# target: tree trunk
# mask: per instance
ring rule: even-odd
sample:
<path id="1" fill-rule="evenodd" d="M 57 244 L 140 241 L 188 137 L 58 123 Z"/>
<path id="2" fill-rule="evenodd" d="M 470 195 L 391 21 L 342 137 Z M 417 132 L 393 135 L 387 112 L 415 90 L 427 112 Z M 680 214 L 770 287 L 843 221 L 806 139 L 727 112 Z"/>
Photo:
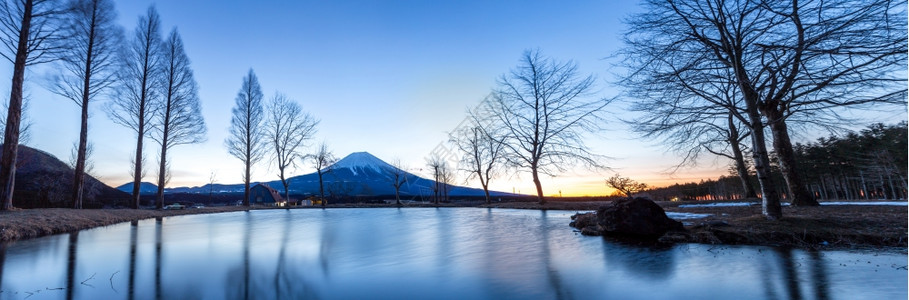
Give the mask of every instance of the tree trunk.
<path id="1" fill-rule="evenodd" d="M 248 207 L 251 205 L 250 202 L 250 164 L 249 160 L 247 160 L 245 166 L 245 171 L 244 190 L 244 194 L 243 205 Z"/>
<path id="2" fill-rule="evenodd" d="M 86 89 L 82 107 L 80 136 L 75 167 L 72 196 L 73 202 L 73 208 L 82 209 L 85 167 L 87 144 L 87 131 L 88 109 L 88 104 L 87 89 Z"/>
<path id="3" fill-rule="evenodd" d="M 537 169 L 536 167 L 532 167 L 532 175 L 540 205 L 545 205 L 546 201 L 542 190 L 541 183 L 539 179 Z"/>
<path id="4" fill-rule="evenodd" d="M 757 198 L 756 192 L 754 188 L 751 184 L 749 178 L 748 170 L 744 160 L 744 156 L 738 143 L 734 143 L 736 144 L 732 144 L 732 149 L 735 160 L 737 174 L 743 186 L 744 198 Z"/>
<path id="5" fill-rule="evenodd" d="M 480 179 L 484 192 L 485 196 L 485 200 L 486 204 L 490 204 L 491 202 L 490 200 L 490 196 L 488 188 L 488 181 L 484 183 L 482 179 L 482 178 Z"/>
<path id="6" fill-rule="evenodd" d="M 289 201 L 290 200 L 289 195 L 289 185 L 287 181 L 282 174 L 280 179 L 284 188 L 284 193 L 285 201 Z M 286 204 L 288 202 L 285 202 L 285 206 Z"/>
<path id="7" fill-rule="evenodd" d="M 323 173 L 320 168 L 317 173 L 318 173 L 319 181 L 319 189 L 320 201 L 322 206 L 325 207 L 326 203 L 326 201 L 324 195 L 324 194 Z"/>
<path id="8" fill-rule="evenodd" d="M 770 167 L 770 161 L 766 146 L 763 124 L 761 118 L 756 109 L 751 105 L 751 101 L 746 101 L 749 105 L 748 114 L 752 132 L 752 145 L 753 149 L 752 153 L 758 180 L 761 189 L 762 203 L 762 213 L 767 219 L 776 220 L 782 218 L 782 213 L 779 195 L 776 190 L 776 185 L 772 177 Z"/>
<path id="9" fill-rule="evenodd" d="M 786 124 L 781 114 L 774 110 L 765 113 L 770 121 L 769 123 L 773 137 L 773 146 L 778 158 L 781 171 L 788 187 L 791 204 L 794 206 L 819 206 L 818 202 L 807 190 L 798 170 L 793 149 Z"/>
<path id="10" fill-rule="evenodd" d="M 144 134 L 144 118 L 145 110 L 144 106 L 145 98 L 143 94 L 140 103 L 140 115 L 138 124 L 137 133 L 136 153 L 134 166 L 132 198 L 132 205 L 134 209 L 139 209 L 142 175 L 142 158 Z M 156 203 L 156 207 L 160 209 L 164 207 L 160 203 Z M 158 201 L 162 198 L 159 196 Z"/>
<path id="11" fill-rule="evenodd" d="M 741 150 L 739 134 L 734 122 L 734 115 L 730 112 L 727 117 L 727 123 L 729 131 L 728 140 L 732 151 L 737 173 L 742 183 L 745 198 L 757 198 L 754 188 L 750 183 L 748 178 L 749 176 L 747 166 L 744 159 L 743 151 Z"/>
<path id="12" fill-rule="evenodd" d="M 0 210 L 9 210 L 13 208 L 13 198 L 20 129 L 24 76 L 28 51 L 28 42 L 33 4 L 31 0 L 26 0 L 24 4 L 23 16 L 19 34 L 14 66 L 7 119 L 0 161 L 0 204 Z"/>
<path id="13" fill-rule="evenodd" d="M 164 131 L 162 141 L 162 145 L 158 178 L 156 205 L 157 209 L 163 209 L 164 205 L 164 190 L 166 183 L 166 158 L 167 152 L 168 134 L 168 130 L 167 121 L 164 124 Z M 168 111 L 165 115 L 169 115 Z"/>

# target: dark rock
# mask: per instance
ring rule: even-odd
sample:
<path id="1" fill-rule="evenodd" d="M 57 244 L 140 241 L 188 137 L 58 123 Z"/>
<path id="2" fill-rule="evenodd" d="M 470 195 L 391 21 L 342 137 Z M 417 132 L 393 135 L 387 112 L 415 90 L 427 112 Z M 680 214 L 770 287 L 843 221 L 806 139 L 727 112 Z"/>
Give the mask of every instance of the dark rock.
<path id="1" fill-rule="evenodd" d="M 572 221 L 569 225 L 581 230 L 579 231 L 584 235 L 594 236 L 598 236 L 602 234 L 601 232 L 602 230 L 597 223 L 596 213 L 578 213 L 571 216 Z"/>
<path id="2" fill-rule="evenodd" d="M 685 231 L 682 223 L 668 218 L 662 208 L 651 200 L 640 198 L 613 201 L 610 205 L 599 208 L 596 213 L 597 223 L 603 230 L 603 235 L 614 235 L 657 239 L 665 233 L 669 231 Z"/>
<path id="3" fill-rule="evenodd" d="M 600 229 L 599 231 L 597 227 L 589 226 L 582 229 L 581 228 L 581 233 L 582 235 L 591 236 L 598 236 L 602 235 L 602 233 Z"/>

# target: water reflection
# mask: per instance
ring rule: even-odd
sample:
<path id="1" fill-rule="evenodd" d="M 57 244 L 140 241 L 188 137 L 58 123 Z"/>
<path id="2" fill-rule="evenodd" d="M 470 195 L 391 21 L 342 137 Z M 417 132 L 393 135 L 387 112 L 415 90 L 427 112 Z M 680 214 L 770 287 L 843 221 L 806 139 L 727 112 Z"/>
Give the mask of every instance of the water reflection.
<path id="1" fill-rule="evenodd" d="M 0 299 L 22 299 L 40 289 L 40 298 L 93 299 L 366 299 L 409 299 L 413 298 L 456 299 L 745 298 L 766 299 L 816 299 L 864 297 L 883 298 L 906 298 L 906 254 L 875 255 L 847 252 L 809 252 L 787 249 L 685 245 L 669 247 L 642 246 L 577 235 L 567 225 L 569 212 L 457 208 L 393 209 L 323 209 L 258 211 L 175 217 L 135 222 L 71 234 L 24 241 L 0 247 Z"/>
<path id="2" fill-rule="evenodd" d="M 66 280 L 66 299 L 73 299 L 73 295 L 75 288 L 74 281 L 75 283 L 75 273 L 77 258 L 77 254 L 78 240 L 79 232 L 75 232 L 67 235 L 69 236 L 67 265 Z"/>
<path id="3" fill-rule="evenodd" d="M 128 270 L 128 288 L 127 292 L 128 298 L 130 300 L 134 299 L 135 291 L 136 260 L 137 253 L 137 249 L 138 221 L 132 221 L 130 224 L 130 238 Z"/>
<path id="4" fill-rule="evenodd" d="M 614 240 L 604 239 L 603 245 L 602 249 L 607 267 L 611 267 L 618 268 L 627 274 L 645 281 L 656 283 L 667 281 L 675 277 L 675 254 L 674 247 L 668 245 L 648 244 L 641 245 Z"/>

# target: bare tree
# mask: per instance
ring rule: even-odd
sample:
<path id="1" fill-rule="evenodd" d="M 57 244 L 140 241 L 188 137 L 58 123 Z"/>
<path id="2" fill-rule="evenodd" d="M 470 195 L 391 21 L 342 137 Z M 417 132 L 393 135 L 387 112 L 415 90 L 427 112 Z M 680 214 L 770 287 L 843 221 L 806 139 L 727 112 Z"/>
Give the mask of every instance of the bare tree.
<path id="1" fill-rule="evenodd" d="M 71 0 L 68 5 L 68 11 L 63 29 L 65 48 L 61 53 L 62 73 L 53 78 L 52 92 L 74 101 L 81 109 L 81 119 L 80 134 L 76 160 L 72 197 L 74 208 L 81 208 L 84 188 L 88 122 L 88 109 L 91 100 L 111 86 L 116 80 L 117 47 L 122 39 L 122 29 L 116 24 L 116 11 L 111 0 Z"/>
<path id="2" fill-rule="evenodd" d="M 131 205 L 134 209 L 139 209 L 140 189 L 144 173 L 144 138 L 149 135 L 155 130 L 152 119 L 155 114 L 155 109 L 159 107 L 161 86 L 163 84 L 161 76 L 162 51 L 161 47 L 160 18 L 154 6 L 149 6 L 146 15 L 140 16 L 133 34 L 126 47 L 121 51 L 119 77 L 119 81 L 114 90 L 114 96 L 105 106 L 105 110 L 111 120 L 134 131 L 136 135 L 135 157 L 133 161 L 133 183 Z"/>
<path id="3" fill-rule="evenodd" d="M 298 103 L 277 92 L 268 105 L 267 110 L 268 117 L 265 122 L 265 136 L 273 150 L 272 157 L 277 166 L 280 179 L 284 188 L 284 199 L 289 199 L 288 183 L 285 174 L 289 167 L 294 167 L 297 159 L 303 158 L 301 152 L 306 143 L 315 133 L 319 121 L 309 114 L 304 112 Z"/>
<path id="4" fill-rule="evenodd" d="M 201 112 L 201 105 L 198 93 L 198 87 L 194 78 L 189 59 L 185 52 L 182 40 L 177 30 L 173 29 L 163 43 L 162 52 L 162 101 L 157 120 L 161 123 L 156 126 L 153 137 L 161 146 L 158 176 L 157 197 L 156 205 L 159 209 L 163 208 L 164 197 L 163 193 L 167 180 L 169 161 L 167 161 L 167 150 L 178 145 L 201 143 L 205 140 L 206 128 Z"/>
<path id="5" fill-rule="evenodd" d="M 330 150 L 324 140 L 318 147 L 315 153 L 309 156 L 313 160 L 313 165 L 316 170 L 319 180 L 319 195 L 322 207 L 326 205 L 324 182 L 324 175 L 331 172 L 331 167 L 337 160 L 337 159 Z"/>
<path id="6" fill-rule="evenodd" d="M 740 109 L 741 99 L 737 88 L 727 72 L 721 75 L 708 72 L 701 77 L 691 76 L 679 79 L 680 73 L 659 74 L 655 77 L 650 72 L 654 65 L 646 65 L 644 68 L 620 82 L 626 89 L 627 98 L 633 100 L 630 110 L 641 113 L 640 117 L 624 121 L 644 138 L 657 140 L 671 151 L 681 155 L 681 161 L 673 168 L 672 173 L 684 166 L 696 166 L 702 153 L 706 152 L 733 160 L 738 175 L 743 186 L 745 198 L 757 198 L 756 193 L 749 179 L 749 173 L 744 154 L 748 148 L 742 142 L 751 135 L 746 125 L 748 121 Z M 622 60 L 631 69 L 637 67 L 635 60 Z M 639 55 L 636 51 L 637 47 L 629 47 L 627 56 Z"/>
<path id="7" fill-rule="evenodd" d="M 429 169 L 432 174 L 433 178 L 433 200 L 434 204 L 438 205 L 442 197 L 443 184 L 442 179 L 444 175 L 443 173 L 446 166 L 446 161 L 439 154 L 434 154 L 428 158 L 426 162 Z"/>
<path id="8" fill-rule="evenodd" d="M 791 158 L 792 147 L 789 140 L 787 119 L 799 115 L 797 125 L 817 124 L 818 120 L 839 120 L 837 112 L 843 108 L 888 103 L 905 103 L 905 75 L 900 66 L 906 64 L 905 1 L 859 1 L 855 0 L 770 2 L 741 0 L 737 1 L 646 1 L 647 13 L 629 18 L 631 29 L 626 39 L 639 53 L 625 59 L 658 70 L 673 80 L 700 78 L 720 70 L 732 75 L 727 79 L 734 82 L 741 95 L 744 114 L 751 132 L 753 158 L 762 191 L 764 216 L 777 220 L 781 215 L 775 184 L 770 176 L 770 167 L 763 127 L 769 125 L 780 164 L 794 205 L 816 205 L 816 201 L 808 194 Z"/>
<path id="9" fill-rule="evenodd" d="M 451 166 L 449 165 L 448 161 L 442 161 L 438 169 L 438 176 L 440 201 L 450 202 L 450 191 L 455 179 L 455 173 Z"/>
<path id="10" fill-rule="evenodd" d="M 20 0 L 16 1 L 3 1 L 0 5 L 0 41 L 5 46 L 0 53 L 5 58 L 13 64 L 13 70 L 9 102 L 5 122 L 3 143 L 0 161 L 0 210 L 8 210 L 13 208 L 12 200 L 15 183 L 16 163 L 20 138 L 20 125 L 23 108 L 23 89 L 25 78 L 25 71 L 27 66 L 48 62 L 56 58 L 60 48 L 57 40 L 61 37 L 59 27 L 62 4 L 60 0 Z"/>
<path id="11" fill-rule="evenodd" d="M 525 51 L 521 61 L 521 65 L 500 79 L 491 99 L 488 108 L 498 126 L 502 126 L 504 135 L 503 143 L 510 164 L 523 171 L 527 171 L 531 173 L 540 204 L 546 204 L 539 176 L 541 174 L 554 175 L 572 165 L 581 164 L 597 168 L 603 167 L 598 161 L 599 156 L 590 152 L 584 143 L 583 134 L 599 130 L 602 119 L 600 115 L 604 107 L 612 101 L 608 99 L 588 99 L 591 95 L 595 80 L 592 74 L 584 77 L 579 76 L 576 64 L 572 62 L 559 62 L 543 56 L 539 51 Z"/>
<path id="12" fill-rule="evenodd" d="M 470 112 L 471 125 L 461 128 L 457 131 L 450 134 L 450 140 L 457 148 L 461 152 L 460 161 L 460 169 L 468 173 L 467 179 L 477 178 L 481 185 L 484 191 L 486 204 L 490 204 L 489 183 L 492 178 L 496 176 L 498 168 L 500 168 L 503 162 L 504 146 L 501 131 L 495 128 L 488 122 L 483 121 L 488 116 L 479 112 Z"/>
<path id="13" fill-rule="evenodd" d="M 613 176 L 607 179 L 606 180 L 606 184 L 611 187 L 615 189 L 623 194 L 627 197 L 631 197 L 635 194 L 639 193 L 647 189 L 647 185 L 643 183 L 639 183 L 627 177 L 623 177 L 618 173 Z"/>
<path id="14" fill-rule="evenodd" d="M 403 163 L 400 159 L 394 159 L 392 162 L 392 167 L 389 171 L 391 174 L 390 180 L 395 190 L 396 204 L 397 206 L 401 206 L 400 197 L 400 189 L 406 181 L 406 177 L 407 173 L 403 170 L 405 167 Z"/>
<path id="15" fill-rule="evenodd" d="M 253 164 L 261 160 L 265 153 L 264 133 L 262 128 L 264 119 L 262 102 L 263 94 L 255 73 L 251 68 L 244 78 L 242 86 L 235 100 L 235 106 L 232 110 L 232 115 L 230 131 L 230 135 L 225 143 L 230 154 L 243 161 L 246 170 L 243 175 L 244 185 L 244 197 L 243 202 L 245 206 L 249 206 L 250 171 Z"/>

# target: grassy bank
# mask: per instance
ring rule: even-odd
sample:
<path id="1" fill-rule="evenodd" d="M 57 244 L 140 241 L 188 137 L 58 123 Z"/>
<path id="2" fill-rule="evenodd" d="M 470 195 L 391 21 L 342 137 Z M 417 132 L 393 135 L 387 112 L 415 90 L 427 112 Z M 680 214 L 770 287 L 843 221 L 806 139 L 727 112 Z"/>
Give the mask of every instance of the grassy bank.
<path id="1" fill-rule="evenodd" d="M 129 209 L 75 209 L 57 208 L 35 209 L 15 209 L 11 211 L 0 211 L 0 242 L 17 240 L 75 231 L 137 220 L 178 215 L 217 213 L 245 210 L 245 207 L 233 206 L 211 207 L 196 209 L 173 210 Z"/>

